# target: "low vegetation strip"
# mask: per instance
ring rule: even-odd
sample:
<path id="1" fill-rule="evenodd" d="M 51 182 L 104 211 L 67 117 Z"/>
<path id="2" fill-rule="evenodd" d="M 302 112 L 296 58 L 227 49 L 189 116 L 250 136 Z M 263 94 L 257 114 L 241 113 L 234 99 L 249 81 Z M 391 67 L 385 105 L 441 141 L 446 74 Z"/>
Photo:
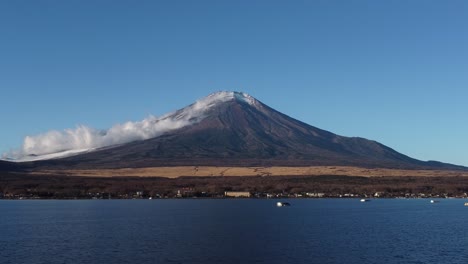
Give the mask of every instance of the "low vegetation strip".
<path id="1" fill-rule="evenodd" d="M 225 197 L 226 192 L 235 192 L 250 193 L 250 197 L 266 198 L 281 197 L 308 197 L 312 198 L 331 197 L 341 198 L 362 197 L 389 198 L 395 197 L 416 198 L 468 197 L 468 177 L 391 177 L 357 177 L 328 175 L 320 176 L 286 176 L 264 177 L 260 176 L 244 177 L 210 177 L 180 177 L 176 178 L 154 177 L 83 177 L 79 176 L 71 177 L 56 175 L 38 175 L 11 173 L 0 173 L 0 199 L 111 199 L 156 198 L 201 198 L 205 197 L 218 198 Z"/>
<path id="2" fill-rule="evenodd" d="M 176 166 L 174 167 L 158 167 L 136 168 L 110 169 L 84 170 L 46 170 L 34 172 L 33 174 L 52 175 L 80 176 L 103 177 L 135 176 L 142 177 L 158 177 L 175 178 L 183 176 L 201 177 L 214 176 L 315 176 L 326 175 L 349 176 L 376 177 L 390 176 L 395 177 L 405 176 L 424 177 L 435 177 L 456 176 L 463 177 L 468 176 L 468 171 L 442 170 L 411 170 L 395 169 L 373 168 L 365 168 L 345 166 L 320 166 L 298 167 L 228 167 L 206 166 Z"/>

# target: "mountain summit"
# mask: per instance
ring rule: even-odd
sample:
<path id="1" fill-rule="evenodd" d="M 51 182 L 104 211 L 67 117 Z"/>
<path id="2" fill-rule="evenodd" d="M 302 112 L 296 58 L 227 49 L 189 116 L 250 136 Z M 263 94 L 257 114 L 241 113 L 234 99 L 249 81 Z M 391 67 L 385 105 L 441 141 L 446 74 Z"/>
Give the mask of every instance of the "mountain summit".
<path id="1" fill-rule="evenodd" d="M 34 162 L 34 166 L 44 167 L 92 169 L 191 165 L 228 166 L 285 166 L 342 165 L 368 167 L 429 169 L 440 168 L 457 168 L 457 166 L 435 162 L 424 162 L 411 158 L 377 142 L 357 137 L 345 137 L 314 127 L 292 118 L 271 108 L 247 94 L 238 92 L 216 92 L 184 108 L 159 118 L 154 118 L 144 126 L 145 136 L 127 143 L 107 146 L 70 157 Z"/>

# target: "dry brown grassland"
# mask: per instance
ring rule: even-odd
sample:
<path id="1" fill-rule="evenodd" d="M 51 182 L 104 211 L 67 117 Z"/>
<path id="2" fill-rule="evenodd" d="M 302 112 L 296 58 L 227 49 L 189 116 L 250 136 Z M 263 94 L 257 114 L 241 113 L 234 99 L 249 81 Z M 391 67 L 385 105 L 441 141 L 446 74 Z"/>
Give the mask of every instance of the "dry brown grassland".
<path id="1" fill-rule="evenodd" d="M 71 176 L 113 177 L 124 176 L 153 177 L 159 177 L 176 178 L 182 176 L 199 176 L 203 177 L 210 176 L 316 176 L 325 175 L 348 176 L 378 177 L 385 176 L 414 176 L 429 177 L 452 176 L 468 176 L 468 172 L 464 171 L 436 170 L 411 170 L 395 169 L 373 168 L 366 168 L 343 166 L 321 166 L 299 167 L 226 167 L 204 166 L 179 166 L 175 167 L 159 167 L 137 168 L 109 169 L 87 170 L 46 170 L 34 172 L 34 174 L 64 175 Z"/>

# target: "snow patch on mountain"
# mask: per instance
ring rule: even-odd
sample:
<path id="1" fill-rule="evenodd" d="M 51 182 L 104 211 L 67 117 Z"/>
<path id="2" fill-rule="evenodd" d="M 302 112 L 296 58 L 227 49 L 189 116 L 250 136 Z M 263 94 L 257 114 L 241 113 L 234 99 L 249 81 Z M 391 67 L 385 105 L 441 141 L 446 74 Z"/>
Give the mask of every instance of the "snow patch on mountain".
<path id="1" fill-rule="evenodd" d="M 206 97 L 202 99 L 197 101 L 194 105 L 198 108 L 199 107 L 208 107 L 221 103 L 233 100 L 236 100 L 240 102 L 246 103 L 253 106 L 257 105 L 257 100 L 253 97 L 245 93 L 240 92 L 224 91 L 220 91 L 222 92 L 217 92 L 209 95 Z"/>
<path id="2" fill-rule="evenodd" d="M 21 148 L 3 154 L 2 158 L 6 160 L 19 162 L 26 161 L 40 160 L 61 158 L 95 150 L 100 148 L 123 144 L 129 142 L 154 138 L 173 130 L 197 123 L 204 119 L 208 110 L 217 105 L 229 101 L 234 100 L 254 106 L 258 105 L 258 101 L 246 93 L 222 91 L 210 95 L 195 102 L 195 103 L 184 108 L 160 117 L 150 116 L 140 121 L 117 124 L 106 130 L 99 130 L 84 125 L 80 125 L 73 129 L 66 129 L 62 131 L 53 130 L 42 134 L 25 137 Z"/>

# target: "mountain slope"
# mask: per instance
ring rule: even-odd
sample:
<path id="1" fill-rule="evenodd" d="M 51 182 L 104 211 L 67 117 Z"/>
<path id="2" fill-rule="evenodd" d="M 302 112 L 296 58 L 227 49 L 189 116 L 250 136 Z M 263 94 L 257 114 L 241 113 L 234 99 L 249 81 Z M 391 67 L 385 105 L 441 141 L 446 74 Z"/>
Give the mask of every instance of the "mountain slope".
<path id="1" fill-rule="evenodd" d="M 25 167 L 23 164 L 19 163 L 11 162 L 0 160 L 0 172 L 22 172 Z"/>
<path id="2" fill-rule="evenodd" d="M 377 142 L 361 138 L 344 137 L 306 124 L 280 113 L 246 94 L 233 92 L 220 92 L 203 99 L 203 104 L 196 103 L 165 117 L 165 119 L 190 121 L 185 125 L 166 132 L 159 136 L 144 140 L 136 141 L 67 158 L 29 163 L 29 166 L 47 168 L 71 168 L 86 169 L 165 166 L 187 165 L 234 166 L 302 166 L 325 165 L 342 165 L 366 167 L 424 169 L 459 169 L 464 167 L 434 162 L 423 162 L 404 155 Z"/>

